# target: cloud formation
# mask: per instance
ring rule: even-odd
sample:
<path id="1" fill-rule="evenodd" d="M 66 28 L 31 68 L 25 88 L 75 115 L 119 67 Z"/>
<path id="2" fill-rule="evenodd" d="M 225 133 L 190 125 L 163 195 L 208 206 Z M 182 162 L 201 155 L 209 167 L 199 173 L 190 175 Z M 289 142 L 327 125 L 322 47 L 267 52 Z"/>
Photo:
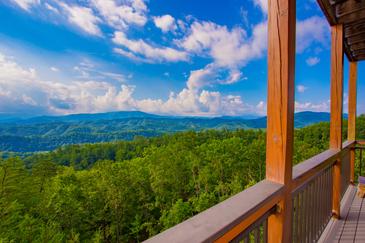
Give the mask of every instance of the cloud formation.
<path id="1" fill-rule="evenodd" d="M 42 114 L 62 114 L 92 112 L 104 112 L 118 110 L 138 110 L 160 114 L 191 115 L 211 116 L 226 115 L 238 115 L 242 114 L 246 111 L 254 111 L 250 105 L 244 104 L 240 96 L 226 95 L 222 95 L 220 92 L 185 88 L 180 92 L 175 94 L 171 92 L 167 100 L 157 99 L 138 99 L 134 98 L 134 94 L 135 86 L 122 83 L 120 84 L 114 84 L 99 80 L 91 80 L 96 75 L 87 75 L 92 71 L 93 66 L 86 63 L 82 63 L 74 69 L 84 74 L 79 79 L 63 82 L 42 80 L 34 68 L 26 68 L 20 65 L 14 60 L 0 53 L 0 112 L 16 111 L 20 113 L 29 112 L 33 115 Z M 115 78 L 122 78 L 116 74 L 103 72 L 104 75 L 109 75 Z M 93 71 L 96 73 L 101 71 Z"/>
<path id="2" fill-rule="evenodd" d="M 38 4 L 40 4 L 40 0 L 12 0 L 13 2 L 23 9 L 27 11 L 29 11 L 32 6 Z"/>
<path id="3" fill-rule="evenodd" d="M 95 16 L 92 9 L 91 8 L 83 7 L 76 5 L 68 5 L 62 2 L 59 2 L 59 4 L 63 9 L 66 12 L 68 19 L 69 22 L 75 25 L 79 28 L 83 30 L 87 33 L 93 35 L 100 36 L 103 34 L 98 26 L 98 25 L 101 21 L 100 17 Z"/>
<path id="4" fill-rule="evenodd" d="M 133 58 L 137 58 L 136 54 L 141 56 L 141 57 L 154 62 L 162 62 L 167 61 L 171 62 L 184 61 L 188 60 L 188 55 L 186 52 L 175 49 L 168 47 L 161 47 L 153 46 L 147 43 L 143 39 L 134 40 L 128 39 L 124 32 L 117 31 L 114 35 L 113 41 L 114 43 L 123 47 L 129 51 L 129 52 L 124 51 L 120 49 L 116 49 L 117 52 L 121 54 L 124 52 L 123 54 Z"/>
<path id="5" fill-rule="evenodd" d="M 306 62 L 308 66 L 313 66 L 317 65 L 320 61 L 320 58 L 316 57 L 310 57 L 306 59 Z"/>
<path id="6" fill-rule="evenodd" d="M 177 24 L 176 26 L 175 19 L 170 15 L 165 15 L 161 16 L 153 17 L 154 25 L 155 23 L 156 27 L 160 29 L 165 33 L 169 31 L 175 31 L 177 28 Z"/>
<path id="7" fill-rule="evenodd" d="M 299 93 L 303 93 L 309 88 L 303 85 L 297 85 L 297 90 Z"/>

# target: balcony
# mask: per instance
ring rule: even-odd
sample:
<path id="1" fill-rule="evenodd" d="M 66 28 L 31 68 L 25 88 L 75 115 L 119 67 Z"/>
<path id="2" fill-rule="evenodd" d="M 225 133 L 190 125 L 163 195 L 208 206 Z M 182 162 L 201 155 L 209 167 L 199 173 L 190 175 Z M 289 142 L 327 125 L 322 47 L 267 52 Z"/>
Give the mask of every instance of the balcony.
<path id="1" fill-rule="evenodd" d="M 291 218 L 292 242 L 347 242 L 347 240 L 360 239 L 365 240 L 364 236 L 365 218 L 361 215 L 361 211 L 365 212 L 365 206 L 361 206 L 363 200 L 355 196 L 356 188 L 351 182 L 351 155 L 362 148 L 363 141 L 344 142 L 342 150 L 328 150 L 310 159 L 299 164 L 293 168 L 293 180 L 290 196 L 292 204 Z M 281 212 L 280 203 L 285 193 L 283 185 L 266 180 L 263 181 L 225 201 L 178 225 L 146 241 L 150 243 L 165 242 L 270 242 L 268 238 L 268 227 L 270 218 L 275 217 Z M 333 219 L 332 205 L 334 196 L 334 166 L 339 159 L 341 163 L 341 212 L 340 219 Z"/>
<path id="2" fill-rule="evenodd" d="M 355 162 L 356 152 L 364 149 L 365 141 L 356 141 L 355 135 L 356 127 L 356 98 L 357 62 L 365 59 L 365 1 L 353 0 L 317 0 L 329 22 L 332 34 L 331 55 L 331 104 L 330 145 L 329 149 L 293 167 L 292 165 L 293 145 L 295 46 L 296 7 L 295 0 L 270 0 L 268 10 L 268 110 L 266 164 L 266 179 L 225 201 L 146 241 L 147 243 L 170 242 L 365 242 L 365 223 L 363 199 L 356 197 L 355 174 Z M 343 73 L 344 53 L 350 62 L 348 115 L 348 141 L 342 142 L 343 92 Z"/>

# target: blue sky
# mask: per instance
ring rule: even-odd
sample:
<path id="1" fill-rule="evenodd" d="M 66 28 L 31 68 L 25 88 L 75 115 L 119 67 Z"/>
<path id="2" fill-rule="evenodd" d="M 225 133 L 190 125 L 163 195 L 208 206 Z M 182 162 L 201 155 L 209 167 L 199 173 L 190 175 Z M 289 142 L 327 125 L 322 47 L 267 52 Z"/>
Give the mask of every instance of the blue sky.
<path id="1" fill-rule="evenodd" d="M 250 114 L 261 115 L 266 114 L 267 60 L 267 1 L 263 0 L 193 0 L 89 0 L 75 1 L 45 0 L 5 0 L 0 3 L 0 113 L 9 113 L 25 115 L 88 113 L 122 110 L 138 110 L 159 114 L 198 116 L 219 116 L 224 115 L 237 116 Z M 329 111 L 330 55 L 330 29 L 315 0 L 297 1 L 296 106 L 296 110 Z M 346 112 L 348 65 L 345 57 L 345 97 L 344 107 Z M 359 94 L 359 113 L 365 112 L 365 99 Z M 365 70 L 365 64 L 359 63 L 359 77 Z M 358 93 L 363 93 L 365 88 L 360 79 Z"/>

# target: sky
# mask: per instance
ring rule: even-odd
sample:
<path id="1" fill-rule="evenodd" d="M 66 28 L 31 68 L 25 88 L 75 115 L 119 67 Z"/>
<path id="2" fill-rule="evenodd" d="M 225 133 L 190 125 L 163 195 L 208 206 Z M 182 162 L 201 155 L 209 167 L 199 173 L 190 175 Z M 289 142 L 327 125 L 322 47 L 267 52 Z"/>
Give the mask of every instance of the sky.
<path id="1" fill-rule="evenodd" d="M 78 0 L 1 0 L 0 8 L 0 114 L 27 115 L 59 115 L 77 113 L 93 113 L 114 111 L 137 110 L 156 114 L 190 116 L 228 116 L 265 115 L 267 92 L 267 0 Z M 315 0 L 297 1 L 296 75 L 295 80 L 296 91 L 295 102 L 296 111 L 329 111 L 330 71 L 330 28 Z M 345 56 L 344 111 L 347 111 L 347 94 L 348 62 Z M 358 113 L 365 113 L 365 96 L 358 95 Z M 365 85 L 360 79 L 358 83 L 358 94 L 364 93 Z M 365 63 L 358 63 L 359 78 L 365 70 Z"/>

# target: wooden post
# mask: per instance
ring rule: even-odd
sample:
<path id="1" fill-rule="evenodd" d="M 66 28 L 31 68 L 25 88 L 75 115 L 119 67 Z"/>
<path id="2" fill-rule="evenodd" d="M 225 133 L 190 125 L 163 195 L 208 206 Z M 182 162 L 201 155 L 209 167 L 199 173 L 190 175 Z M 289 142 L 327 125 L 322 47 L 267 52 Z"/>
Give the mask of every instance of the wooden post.
<path id="1" fill-rule="evenodd" d="M 291 226 L 292 205 L 291 194 L 293 148 L 294 118 L 294 90 L 295 56 L 296 8 L 296 0 L 269 0 L 268 23 L 268 78 L 267 137 L 266 160 L 266 179 L 279 183 L 284 184 L 286 189 L 282 200 L 279 204 L 279 211 L 268 219 L 268 242 L 291 242 L 291 235 L 292 231 Z"/>
<path id="2" fill-rule="evenodd" d="M 351 141 L 355 141 L 356 139 L 356 116 L 357 110 L 356 112 L 357 104 L 357 84 L 356 86 L 357 80 L 357 62 L 350 62 L 349 86 L 348 107 L 348 140 Z M 355 149 L 351 149 L 350 152 L 350 181 L 353 185 L 355 178 L 354 179 L 355 162 Z"/>
<path id="3" fill-rule="evenodd" d="M 335 149 L 342 150 L 342 126 L 343 104 L 343 62 L 344 58 L 343 49 L 343 24 L 331 26 L 332 45 L 331 43 L 331 107 L 330 130 L 330 148 Z M 333 194 L 332 207 L 333 215 L 336 219 L 340 217 L 341 184 L 341 161 L 337 160 L 334 166 L 333 179 Z"/>

